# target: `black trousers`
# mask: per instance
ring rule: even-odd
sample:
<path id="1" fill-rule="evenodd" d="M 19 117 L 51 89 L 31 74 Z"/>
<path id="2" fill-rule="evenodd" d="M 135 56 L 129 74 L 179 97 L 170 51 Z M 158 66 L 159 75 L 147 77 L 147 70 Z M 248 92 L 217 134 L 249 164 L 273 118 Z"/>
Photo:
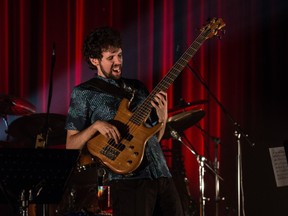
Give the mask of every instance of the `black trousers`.
<path id="1" fill-rule="evenodd" d="M 179 195 L 172 178 L 161 178 L 154 180 L 145 179 L 137 180 L 124 180 L 112 181 L 110 185 L 111 191 L 111 199 L 113 212 L 113 216 L 183 216 L 183 211 Z"/>

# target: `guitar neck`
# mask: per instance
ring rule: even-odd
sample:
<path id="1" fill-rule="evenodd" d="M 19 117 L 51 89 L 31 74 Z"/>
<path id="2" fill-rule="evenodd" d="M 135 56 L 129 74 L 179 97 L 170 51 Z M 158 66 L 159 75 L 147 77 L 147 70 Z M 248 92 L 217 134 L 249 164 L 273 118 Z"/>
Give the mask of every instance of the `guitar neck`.
<path id="1" fill-rule="evenodd" d="M 206 39 L 206 32 L 202 32 L 190 46 L 182 55 L 173 66 L 166 75 L 158 84 L 153 90 L 148 97 L 150 98 L 146 100 L 151 101 L 155 95 L 156 94 L 160 91 L 167 91 L 168 87 L 172 84 L 182 71 L 187 64 L 192 58 Z"/>
<path id="2" fill-rule="evenodd" d="M 133 114 L 130 119 L 132 122 L 139 125 L 140 124 L 145 120 L 151 111 L 152 107 L 151 102 L 157 93 L 161 91 L 167 91 L 168 87 L 172 84 L 182 71 L 187 64 L 198 50 L 211 33 L 211 29 L 209 27 L 208 29 L 204 29 L 195 40 L 177 61 L 165 76 L 157 85 L 152 91 L 149 95 Z"/>

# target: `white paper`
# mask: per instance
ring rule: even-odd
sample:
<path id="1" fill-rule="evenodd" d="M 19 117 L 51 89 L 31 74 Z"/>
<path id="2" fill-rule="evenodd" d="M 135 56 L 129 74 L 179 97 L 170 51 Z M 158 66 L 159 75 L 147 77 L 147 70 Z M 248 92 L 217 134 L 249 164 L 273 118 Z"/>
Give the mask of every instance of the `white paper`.
<path id="1" fill-rule="evenodd" d="M 288 165 L 284 147 L 275 147 L 273 148 L 269 148 L 272 165 L 276 182 L 277 187 L 287 186 L 288 184 Z"/>

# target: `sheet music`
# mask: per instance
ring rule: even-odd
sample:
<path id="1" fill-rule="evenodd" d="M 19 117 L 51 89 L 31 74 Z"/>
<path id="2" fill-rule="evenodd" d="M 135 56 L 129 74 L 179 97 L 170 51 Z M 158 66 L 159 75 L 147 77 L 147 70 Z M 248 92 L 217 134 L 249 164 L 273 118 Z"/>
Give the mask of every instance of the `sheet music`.
<path id="1" fill-rule="evenodd" d="M 284 147 L 275 147 L 273 148 L 269 148 L 270 155 L 272 163 L 273 171 L 274 169 L 274 174 L 276 182 L 277 187 L 287 186 L 288 184 L 288 165 Z"/>

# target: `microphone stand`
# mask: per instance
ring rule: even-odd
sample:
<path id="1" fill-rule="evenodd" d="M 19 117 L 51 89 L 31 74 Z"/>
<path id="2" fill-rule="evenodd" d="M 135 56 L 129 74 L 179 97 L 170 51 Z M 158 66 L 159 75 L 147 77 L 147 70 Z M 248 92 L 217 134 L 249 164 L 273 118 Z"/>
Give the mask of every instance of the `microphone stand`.
<path id="1" fill-rule="evenodd" d="M 46 119 L 45 124 L 45 138 L 46 142 L 45 144 L 47 145 L 48 136 L 49 132 L 49 121 L 50 107 L 52 98 L 53 88 L 53 74 L 56 61 L 56 52 L 55 43 L 53 43 L 53 48 L 51 60 L 51 66 L 50 77 L 49 92 L 48 96 L 47 111 Z"/>
<path id="2" fill-rule="evenodd" d="M 50 81 L 49 86 L 48 98 L 47 109 L 44 125 L 41 132 L 37 135 L 35 148 L 36 147 L 37 149 L 38 147 L 43 148 L 47 148 L 48 138 L 50 130 L 49 125 L 49 118 L 51 101 L 52 97 L 53 87 L 53 75 L 54 67 L 56 62 L 56 58 L 55 43 L 53 43 L 53 47 L 51 61 Z M 42 207 L 42 215 L 44 216 L 48 216 L 49 214 L 49 207 L 47 204 L 43 204 Z"/>
<path id="3" fill-rule="evenodd" d="M 198 162 L 199 166 L 199 183 L 200 195 L 199 199 L 200 205 L 200 216 L 205 216 L 205 208 L 206 200 L 210 201 L 209 200 L 209 198 L 206 198 L 205 195 L 205 185 L 204 180 L 205 166 L 211 170 L 214 174 L 218 176 L 219 179 L 223 180 L 211 167 L 206 161 L 208 160 L 205 157 L 198 154 L 191 144 L 189 146 L 184 142 L 183 142 L 182 138 L 177 131 L 173 129 L 169 124 L 168 126 L 172 138 L 178 141 L 184 145 L 196 158 Z M 183 138 L 185 138 L 186 142 L 189 143 L 189 142 L 184 135 Z"/>
<path id="4" fill-rule="evenodd" d="M 52 98 L 53 86 L 53 73 L 56 61 L 56 54 L 55 47 L 55 43 L 53 43 L 53 47 L 51 60 L 51 64 L 50 79 L 48 97 L 47 110 L 45 119 L 44 126 L 41 133 L 37 135 L 35 148 L 36 147 L 37 149 L 38 147 L 42 148 L 46 148 L 47 146 L 49 133 L 50 131 L 49 125 L 49 121 L 50 107 Z"/>
<path id="5" fill-rule="evenodd" d="M 241 157 L 241 139 L 240 141 L 241 135 L 245 139 L 247 143 L 249 143 L 252 148 L 256 144 L 248 138 L 248 134 L 244 133 L 243 129 L 240 126 L 232 117 L 217 98 L 211 91 L 207 85 L 201 78 L 195 70 L 188 64 L 187 65 L 187 66 L 201 84 L 204 86 L 208 93 L 218 105 L 221 109 L 222 111 L 234 127 L 235 128 L 234 133 L 235 138 L 236 136 L 237 148 L 237 210 L 238 216 L 241 216 L 241 188 L 243 188 L 242 181 L 242 170 L 241 162 L 242 164 Z M 244 203 L 242 203 L 242 206 L 244 206 Z M 242 210 L 244 211 L 244 207 Z"/>

